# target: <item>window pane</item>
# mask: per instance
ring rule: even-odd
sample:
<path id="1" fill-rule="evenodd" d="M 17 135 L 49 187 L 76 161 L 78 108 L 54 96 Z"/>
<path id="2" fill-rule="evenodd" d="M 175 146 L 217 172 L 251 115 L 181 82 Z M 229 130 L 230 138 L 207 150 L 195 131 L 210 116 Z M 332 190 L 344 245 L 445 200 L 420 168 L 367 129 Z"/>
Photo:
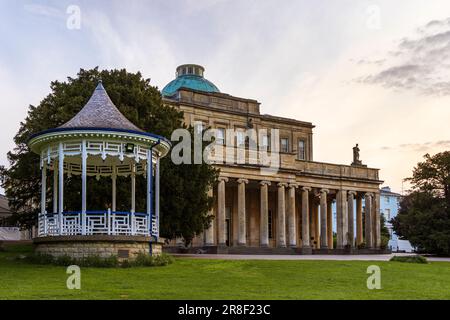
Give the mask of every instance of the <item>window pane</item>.
<path id="1" fill-rule="evenodd" d="M 225 129 L 223 128 L 217 128 L 216 133 L 217 137 L 216 135 L 216 141 L 218 144 L 222 144 L 223 146 L 225 139 Z"/>
<path id="2" fill-rule="evenodd" d="M 281 144 L 280 148 L 281 150 L 279 151 L 284 152 L 289 152 L 288 141 L 290 141 L 286 138 L 281 138 L 280 144 Z"/>
<path id="3" fill-rule="evenodd" d="M 305 160 L 305 142 L 303 140 L 299 140 L 298 145 L 298 159 L 303 160 Z"/>
<path id="4" fill-rule="evenodd" d="M 238 131 L 236 136 L 237 140 L 236 138 L 237 146 L 240 147 L 245 146 L 245 135 L 243 131 Z"/>

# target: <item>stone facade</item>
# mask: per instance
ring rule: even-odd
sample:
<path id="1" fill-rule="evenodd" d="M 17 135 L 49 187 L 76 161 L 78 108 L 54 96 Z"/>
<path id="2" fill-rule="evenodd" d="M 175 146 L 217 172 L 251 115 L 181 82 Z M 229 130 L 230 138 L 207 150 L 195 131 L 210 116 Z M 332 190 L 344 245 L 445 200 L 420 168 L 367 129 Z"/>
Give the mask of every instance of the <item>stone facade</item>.
<path id="1" fill-rule="evenodd" d="M 150 254 L 150 242 L 151 238 L 147 237 L 119 236 L 61 236 L 59 237 L 40 237 L 34 239 L 35 252 L 43 254 L 48 254 L 56 257 L 65 255 L 76 259 L 80 259 L 92 256 L 97 256 L 101 258 L 107 258 L 112 256 L 116 256 L 121 260 L 126 259 L 133 260 L 139 253 Z M 152 242 L 152 255 L 159 255 L 162 251 L 162 242 Z"/>
<path id="2" fill-rule="evenodd" d="M 222 248 L 242 247 L 255 248 L 291 248 L 298 252 L 310 253 L 313 249 L 330 250 L 337 249 L 341 250 L 362 247 L 364 242 L 366 248 L 377 249 L 380 245 L 379 207 L 380 195 L 379 185 L 383 182 L 379 179 L 379 170 L 362 165 L 344 165 L 313 161 L 313 123 L 274 116 L 260 113 L 260 103 L 255 100 L 240 98 L 217 92 L 204 92 L 188 88 L 180 87 L 176 95 L 165 97 L 164 102 L 184 112 L 184 122 L 188 125 L 197 125 L 201 123 L 203 128 L 216 128 L 240 130 L 251 128 L 258 132 L 262 129 L 279 129 L 279 137 L 288 146 L 279 153 L 280 166 L 275 173 L 262 170 L 258 153 L 254 155 L 247 145 L 240 148 L 245 154 L 245 162 L 227 162 L 213 161 L 214 165 L 221 170 L 218 183 L 212 191 L 215 203 L 211 213 L 215 218 L 210 228 L 193 240 L 193 247 L 217 246 Z M 337 240 L 335 249 L 333 242 L 333 222 L 331 208 L 334 202 L 337 206 Z M 368 204 L 365 219 L 367 223 L 363 226 L 361 203 L 363 198 Z M 224 155 L 230 147 L 234 149 L 236 156 L 240 147 L 223 146 Z M 249 160 L 253 157 L 257 157 L 256 162 Z M 356 231 L 352 230 L 356 220 Z"/>

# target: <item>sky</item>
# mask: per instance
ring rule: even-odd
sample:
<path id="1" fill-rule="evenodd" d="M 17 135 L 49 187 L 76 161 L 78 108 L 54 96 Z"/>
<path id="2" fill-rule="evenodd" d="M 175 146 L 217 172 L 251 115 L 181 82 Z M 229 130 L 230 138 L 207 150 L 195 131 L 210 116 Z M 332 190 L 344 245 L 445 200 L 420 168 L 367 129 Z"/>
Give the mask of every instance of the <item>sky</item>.
<path id="1" fill-rule="evenodd" d="M 261 104 L 261 112 L 314 123 L 314 161 L 348 164 L 352 161 L 352 147 L 359 142 L 363 164 L 380 169 L 380 178 L 396 192 L 409 189 L 403 179 L 410 176 L 413 168 L 428 153 L 432 154 L 450 149 L 450 1 L 430 0 L 375 1 L 355 0 L 316 1 L 286 0 L 282 1 L 262 0 L 111 1 L 32 1 L 0 0 L 0 165 L 8 165 L 6 153 L 14 147 L 13 138 L 26 115 L 29 105 L 37 105 L 50 91 L 50 82 L 76 76 L 80 68 L 88 69 L 98 66 L 102 69 L 124 68 L 133 72 L 139 71 L 161 89 L 174 78 L 176 66 L 185 63 L 196 63 L 205 66 L 205 77 L 216 84 L 222 92 L 239 97 L 257 99 Z"/>

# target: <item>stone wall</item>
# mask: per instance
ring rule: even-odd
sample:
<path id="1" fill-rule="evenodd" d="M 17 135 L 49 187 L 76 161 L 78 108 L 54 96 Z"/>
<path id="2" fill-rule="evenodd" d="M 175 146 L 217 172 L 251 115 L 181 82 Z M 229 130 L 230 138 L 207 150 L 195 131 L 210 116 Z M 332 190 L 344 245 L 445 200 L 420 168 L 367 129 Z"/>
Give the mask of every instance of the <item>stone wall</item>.
<path id="1" fill-rule="evenodd" d="M 102 258 L 107 258 L 112 256 L 116 256 L 120 259 L 125 259 L 134 260 L 139 253 L 150 254 L 149 245 L 150 238 L 146 237 L 107 236 L 79 236 L 62 236 L 58 237 L 43 237 L 34 239 L 35 252 L 43 254 L 48 254 L 56 257 L 66 255 L 74 258 L 79 259 L 91 256 L 98 256 Z M 162 251 L 162 242 L 152 242 L 152 255 L 160 255 Z"/>

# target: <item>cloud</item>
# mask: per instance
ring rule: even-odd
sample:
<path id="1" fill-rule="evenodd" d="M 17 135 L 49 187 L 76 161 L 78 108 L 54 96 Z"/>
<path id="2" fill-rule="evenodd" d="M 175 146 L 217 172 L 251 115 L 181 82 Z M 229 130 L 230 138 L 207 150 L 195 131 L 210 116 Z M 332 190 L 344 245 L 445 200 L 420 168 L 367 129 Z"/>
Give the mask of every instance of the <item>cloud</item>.
<path id="1" fill-rule="evenodd" d="M 446 149 L 450 150 L 450 140 L 439 140 L 439 141 L 420 143 L 405 143 L 394 146 L 383 146 L 379 149 L 386 151 L 394 150 L 402 152 L 406 151 L 423 152 L 430 152 L 437 149 L 442 150 Z"/>
<path id="2" fill-rule="evenodd" d="M 442 20 L 433 20 L 418 29 L 414 37 L 404 38 L 399 41 L 396 46 L 386 54 L 384 59 L 372 60 L 373 61 L 383 61 L 383 63 L 371 63 L 375 67 L 379 67 L 370 73 L 357 78 L 356 82 L 373 85 L 379 85 L 389 89 L 400 90 L 410 90 L 423 95 L 444 96 L 450 95 L 450 18 Z M 361 61 L 365 62 L 367 60 L 363 58 Z"/>
<path id="3" fill-rule="evenodd" d="M 29 12 L 36 15 L 40 15 L 55 18 L 59 18 L 65 14 L 62 11 L 57 8 L 45 5 L 37 4 L 24 4 L 24 9 Z"/>

